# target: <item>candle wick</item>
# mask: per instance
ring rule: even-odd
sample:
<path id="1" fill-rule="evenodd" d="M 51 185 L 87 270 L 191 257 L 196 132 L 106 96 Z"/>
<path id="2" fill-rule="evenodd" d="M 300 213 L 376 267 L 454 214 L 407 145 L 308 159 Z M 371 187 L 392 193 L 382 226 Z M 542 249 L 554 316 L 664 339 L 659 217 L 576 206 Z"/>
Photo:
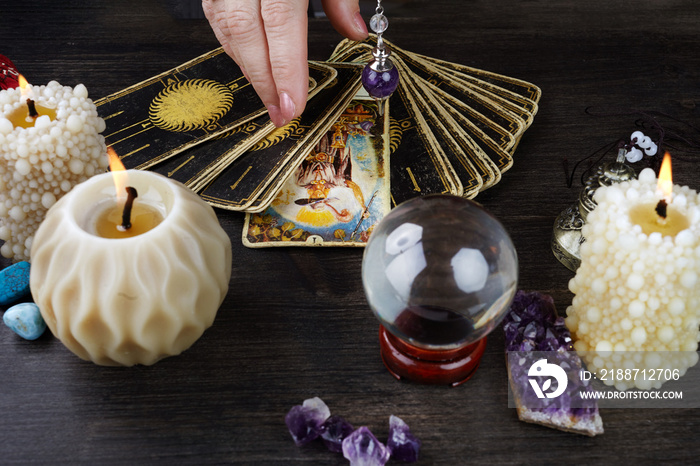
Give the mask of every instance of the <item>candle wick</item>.
<path id="1" fill-rule="evenodd" d="M 134 199 L 138 197 L 138 194 L 136 189 L 132 187 L 126 187 L 127 195 L 127 199 L 124 208 L 122 216 L 122 223 L 119 227 L 120 231 L 125 231 L 131 228 L 131 212 L 134 200 Z"/>
<path id="2" fill-rule="evenodd" d="M 655 210 L 657 214 L 660 218 L 661 221 L 661 219 L 665 220 L 667 216 L 667 209 L 668 205 L 666 201 L 662 198 L 658 203 L 655 209 Z"/>
<path id="3" fill-rule="evenodd" d="M 36 109 L 36 108 L 34 100 L 28 98 L 26 101 L 27 102 L 28 112 L 28 116 L 35 119 L 40 115 Z"/>

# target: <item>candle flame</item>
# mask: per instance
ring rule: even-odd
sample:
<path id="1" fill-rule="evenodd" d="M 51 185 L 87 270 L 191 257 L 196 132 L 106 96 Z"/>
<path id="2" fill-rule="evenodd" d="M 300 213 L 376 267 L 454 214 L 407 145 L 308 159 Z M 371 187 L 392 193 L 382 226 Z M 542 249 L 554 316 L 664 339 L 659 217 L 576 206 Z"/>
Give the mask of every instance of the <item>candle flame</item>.
<path id="1" fill-rule="evenodd" d="M 673 188 L 672 175 L 671 159 L 670 154 L 666 152 L 663 159 L 660 169 L 657 185 L 657 189 L 669 202 L 671 201 Z"/>
<path id="2" fill-rule="evenodd" d="M 109 161 L 109 167 L 112 174 L 118 199 L 126 198 L 126 188 L 128 181 L 128 176 L 125 168 L 118 155 L 111 146 L 107 150 L 107 154 Z"/>
<path id="3" fill-rule="evenodd" d="M 29 89 L 29 84 L 26 78 L 21 74 L 18 75 L 18 80 L 19 86 L 21 90 L 21 95 L 22 97 L 26 97 L 28 93 Z"/>

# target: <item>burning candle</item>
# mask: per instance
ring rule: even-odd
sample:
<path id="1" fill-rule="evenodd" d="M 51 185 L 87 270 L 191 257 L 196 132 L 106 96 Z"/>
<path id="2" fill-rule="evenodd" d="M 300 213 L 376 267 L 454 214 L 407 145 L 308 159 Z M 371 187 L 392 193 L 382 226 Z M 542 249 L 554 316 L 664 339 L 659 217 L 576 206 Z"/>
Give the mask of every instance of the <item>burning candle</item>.
<path id="1" fill-rule="evenodd" d="M 106 168 L 104 139 L 100 134 L 105 128 L 104 121 L 99 117 L 84 85 L 80 84 L 73 88 L 65 87 L 54 81 L 44 86 L 31 86 L 21 77 L 21 87 L 0 91 L 0 240 L 6 241 L 0 249 L 2 256 L 16 260 L 29 260 L 31 247 L 34 234 L 49 208 L 75 185 Z"/>
<path id="2" fill-rule="evenodd" d="M 129 170 L 116 175 L 139 193 L 133 200 L 131 224 L 125 235 L 115 237 L 114 231 L 120 228 L 124 205 L 115 186 L 113 172 L 97 175 L 78 185 L 52 207 L 36 234 L 31 253 L 32 261 L 30 285 L 33 296 L 51 332 L 79 357 L 103 365 L 150 365 L 165 357 L 179 354 L 191 346 L 213 322 L 218 309 L 227 292 L 231 271 L 231 245 L 229 237 L 222 229 L 212 208 L 185 186 L 153 172 Z M 113 212 L 120 214 L 118 223 L 108 219 Z M 145 216 L 132 214 L 145 211 Z"/>
<path id="3" fill-rule="evenodd" d="M 662 377 L 649 377 L 650 370 L 669 369 L 668 373 L 681 375 L 697 362 L 700 314 L 700 195 L 687 187 L 672 185 L 670 169 L 670 157 L 666 159 L 658 180 L 651 169 L 642 170 L 638 179 L 600 188 L 595 192 L 596 209 L 590 214 L 582 232 L 586 240 L 581 247 L 581 265 L 568 287 L 575 295 L 567 313 L 566 323 L 574 336 L 576 350 L 580 352 L 590 371 L 638 369 L 636 378 L 608 377 L 606 382 L 622 390 L 634 387 L 642 389 L 658 388 L 667 380 Z"/>
<path id="4" fill-rule="evenodd" d="M 100 205 L 95 207 L 100 213 L 94 216 L 94 221 L 87 226 L 89 232 L 104 238 L 126 238 L 143 234 L 158 225 L 162 220 L 162 215 L 158 210 L 151 206 L 142 202 L 133 203 L 138 196 L 138 192 L 133 186 L 128 186 L 128 174 L 124 173 L 125 168 L 118 156 L 110 147 L 108 153 L 109 162 L 116 193 L 115 199 L 107 199 Z"/>

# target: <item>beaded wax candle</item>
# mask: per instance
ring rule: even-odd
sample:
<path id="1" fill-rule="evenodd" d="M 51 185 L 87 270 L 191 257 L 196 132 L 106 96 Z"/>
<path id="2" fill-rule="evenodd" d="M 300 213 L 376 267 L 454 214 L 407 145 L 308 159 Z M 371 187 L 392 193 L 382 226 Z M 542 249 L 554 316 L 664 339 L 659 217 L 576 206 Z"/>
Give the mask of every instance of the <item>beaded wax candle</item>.
<path id="1" fill-rule="evenodd" d="M 566 323 L 575 339 L 574 348 L 579 352 L 592 372 L 637 369 L 637 378 L 608 377 L 605 383 L 622 390 L 634 387 L 641 389 L 659 388 L 666 380 L 661 377 L 647 377 L 650 370 L 671 369 L 682 375 L 697 362 L 698 328 L 700 313 L 700 239 L 700 196 L 693 190 L 668 183 L 668 193 L 662 195 L 654 171 L 645 168 L 637 179 L 598 189 L 595 194 L 596 209 L 591 212 L 582 232 L 586 239 L 581 248 L 581 265 L 568 287 L 576 295 L 567 311 Z"/>
<path id="2" fill-rule="evenodd" d="M 0 90 L 0 240 L 6 241 L 0 249 L 2 256 L 16 260 L 29 260 L 33 237 L 48 209 L 75 185 L 106 169 L 107 163 L 104 139 L 100 134 L 105 128 L 105 123 L 99 116 L 85 86 L 80 84 L 71 89 L 51 80 L 46 86 L 32 86 L 24 83 L 23 88 Z"/>

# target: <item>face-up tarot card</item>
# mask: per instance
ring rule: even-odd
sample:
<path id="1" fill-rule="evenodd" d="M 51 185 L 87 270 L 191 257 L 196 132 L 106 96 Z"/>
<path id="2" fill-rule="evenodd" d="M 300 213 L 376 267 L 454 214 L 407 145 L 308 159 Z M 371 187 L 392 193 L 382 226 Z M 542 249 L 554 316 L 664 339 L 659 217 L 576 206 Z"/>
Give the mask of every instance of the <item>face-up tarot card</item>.
<path id="1" fill-rule="evenodd" d="M 537 112 L 540 90 L 531 83 L 407 51 L 386 42 L 393 50 L 392 59 L 400 72 L 400 84 L 383 109 L 361 89 L 360 76 L 376 40 L 373 36 L 365 42 L 341 41 L 327 62 L 309 62 L 309 100 L 303 115 L 281 129 L 271 124 L 261 101 L 233 61 L 220 48 L 153 78 L 97 101 L 98 111 L 106 121 L 105 141 L 116 150 L 127 168 L 150 169 L 187 184 L 214 207 L 247 212 L 243 242 L 252 247 L 292 245 L 363 246 L 376 223 L 393 207 L 413 197 L 436 193 L 474 197 L 480 191 L 496 184 L 513 163 L 513 154 L 524 131 L 530 126 Z"/>
<path id="2" fill-rule="evenodd" d="M 409 82 L 411 99 L 420 107 L 420 113 L 426 115 L 425 119 L 463 183 L 465 197 L 471 196 L 469 186 L 474 184 L 470 170 L 460 170 L 461 160 L 468 159 L 481 181 L 480 190 L 493 186 L 500 180 L 501 175 L 513 165 L 513 154 L 523 133 L 533 121 L 541 93 L 538 87 L 524 81 L 418 54 L 404 50 L 385 40 L 386 44 L 392 49 L 392 58 L 400 68 L 401 79 Z M 329 60 L 368 61 L 375 39 L 371 38 L 361 43 L 345 40 L 338 44 Z"/>
<path id="3" fill-rule="evenodd" d="M 389 186 L 389 114 L 379 115 L 375 103 L 366 96 L 358 95 L 345 109 L 328 131 L 324 132 L 283 185 L 268 208 L 262 213 L 247 214 L 243 237 L 244 244 L 251 247 L 306 245 L 315 246 L 364 246 L 374 227 L 391 208 Z"/>
<path id="4" fill-rule="evenodd" d="M 449 123 L 439 115 L 428 105 L 423 92 L 418 91 L 412 78 L 399 61 L 401 80 L 398 90 L 391 99 L 392 105 L 392 140 L 397 143 L 392 145 L 392 195 L 396 204 L 416 196 L 435 193 L 446 193 L 474 198 L 482 184 L 481 178 L 471 161 L 465 154 L 464 150 L 479 150 L 476 146 L 466 141 L 458 127 L 448 127 Z M 369 48 L 368 44 L 359 44 L 337 55 L 336 59 L 366 62 Z"/>
<path id="5" fill-rule="evenodd" d="M 106 122 L 105 138 L 106 144 L 115 150 L 127 168 L 145 169 L 266 113 L 263 104 L 234 61 L 220 48 L 143 82 L 96 101 L 98 112 Z M 310 90 L 324 86 L 335 77 L 334 70 L 323 64 L 309 63 Z"/>
<path id="6" fill-rule="evenodd" d="M 326 132 L 345 109 L 361 85 L 360 80 L 362 66 L 350 64 L 333 64 L 338 76 L 320 91 L 314 98 L 310 100 L 304 113 L 284 127 L 268 132 L 253 146 L 234 160 L 213 180 L 200 193 L 205 200 L 214 206 L 230 210 L 240 210 L 255 211 L 264 210 L 272 201 L 284 182 L 322 135 Z"/>

